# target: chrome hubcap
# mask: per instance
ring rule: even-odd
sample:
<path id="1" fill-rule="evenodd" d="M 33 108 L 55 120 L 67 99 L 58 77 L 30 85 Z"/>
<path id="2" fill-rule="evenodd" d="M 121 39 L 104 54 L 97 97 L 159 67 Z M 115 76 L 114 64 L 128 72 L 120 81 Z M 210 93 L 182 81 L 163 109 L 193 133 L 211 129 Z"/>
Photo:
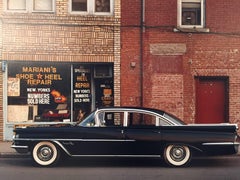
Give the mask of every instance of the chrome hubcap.
<path id="1" fill-rule="evenodd" d="M 172 148 L 171 151 L 171 158 L 175 161 L 181 161 L 185 158 L 186 154 L 186 153 L 183 147 L 179 146 L 176 146 Z"/>
<path id="2" fill-rule="evenodd" d="M 38 158 L 43 161 L 47 161 L 51 159 L 53 156 L 53 151 L 50 147 L 46 146 L 43 146 L 39 148 L 38 153 Z"/>

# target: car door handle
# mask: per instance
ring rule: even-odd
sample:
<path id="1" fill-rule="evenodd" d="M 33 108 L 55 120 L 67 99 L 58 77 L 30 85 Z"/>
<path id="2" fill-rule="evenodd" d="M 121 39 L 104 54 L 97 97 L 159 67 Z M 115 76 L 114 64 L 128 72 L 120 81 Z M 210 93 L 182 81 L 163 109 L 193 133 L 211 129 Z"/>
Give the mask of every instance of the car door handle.
<path id="1" fill-rule="evenodd" d="M 121 134 L 124 134 L 124 130 L 121 130 Z"/>

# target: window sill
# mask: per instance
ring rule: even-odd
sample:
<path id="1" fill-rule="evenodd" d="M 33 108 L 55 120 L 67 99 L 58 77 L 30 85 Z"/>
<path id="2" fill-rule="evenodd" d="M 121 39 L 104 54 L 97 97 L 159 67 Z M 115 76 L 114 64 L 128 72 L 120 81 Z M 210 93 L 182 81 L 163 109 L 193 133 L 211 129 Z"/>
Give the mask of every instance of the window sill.
<path id="1" fill-rule="evenodd" d="M 73 15 L 77 15 L 92 16 L 111 16 L 114 14 L 111 12 L 96 12 L 92 13 L 83 11 L 70 11 L 69 13 Z"/>
<path id="2" fill-rule="evenodd" d="M 178 32 L 191 33 L 209 33 L 210 31 L 210 29 L 208 28 L 204 28 L 190 27 L 189 28 L 185 27 L 184 28 L 182 27 L 177 27 L 173 29 L 174 32 Z"/>

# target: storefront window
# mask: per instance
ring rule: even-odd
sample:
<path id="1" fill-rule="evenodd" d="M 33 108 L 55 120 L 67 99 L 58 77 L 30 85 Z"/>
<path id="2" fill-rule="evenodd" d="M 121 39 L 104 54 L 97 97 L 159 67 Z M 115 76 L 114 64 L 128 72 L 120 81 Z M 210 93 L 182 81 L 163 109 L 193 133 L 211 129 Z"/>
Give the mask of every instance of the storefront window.
<path id="1" fill-rule="evenodd" d="M 56 122 L 71 122 L 80 121 L 92 111 L 94 107 L 105 106 L 113 106 L 113 88 L 112 65 L 110 64 L 105 65 L 85 64 L 54 63 L 48 62 L 35 62 L 31 63 L 21 62 L 15 62 L 13 63 L 9 62 L 8 65 L 7 92 L 8 97 L 7 100 L 8 107 L 7 122 L 12 123 Z M 103 72 L 101 73 L 95 73 L 97 72 Z M 108 70 L 106 71 L 106 66 Z"/>
<path id="2" fill-rule="evenodd" d="M 73 104 L 75 115 L 74 119 L 78 122 L 81 122 L 86 115 L 91 111 L 91 103 L 92 103 L 91 99 L 92 95 L 91 80 L 91 67 L 89 66 L 74 65 L 73 68 Z"/>
<path id="3" fill-rule="evenodd" d="M 70 65 L 62 65 L 47 63 L 35 63 L 31 64 L 27 63 L 18 63 L 9 63 L 8 68 L 8 122 L 12 122 L 51 121 L 57 121 L 70 120 L 70 104 L 71 92 L 70 94 L 71 81 L 69 81 L 70 77 Z"/>

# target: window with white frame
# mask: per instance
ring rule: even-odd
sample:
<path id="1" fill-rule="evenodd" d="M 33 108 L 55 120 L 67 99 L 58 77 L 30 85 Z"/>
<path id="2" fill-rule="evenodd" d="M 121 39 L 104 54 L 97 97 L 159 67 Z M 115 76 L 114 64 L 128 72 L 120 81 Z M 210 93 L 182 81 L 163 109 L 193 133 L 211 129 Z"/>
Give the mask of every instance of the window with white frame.
<path id="1" fill-rule="evenodd" d="M 6 4 L 6 8 L 7 10 L 20 11 L 18 10 L 22 11 L 25 11 L 26 9 L 26 0 L 7 0 Z"/>
<path id="2" fill-rule="evenodd" d="M 113 8 L 113 0 L 71 0 L 71 10 L 70 8 L 71 13 L 83 13 L 92 14 L 107 15 L 112 14 Z"/>
<path id="3" fill-rule="evenodd" d="M 5 7 L 6 11 L 18 11 L 23 12 L 21 11 L 30 12 L 54 12 L 55 10 L 55 0 L 4 0 L 4 1 L 6 5 Z"/>
<path id="4" fill-rule="evenodd" d="M 204 9 L 205 9 L 204 5 L 204 0 L 178 0 L 178 26 L 182 27 L 191 28 L 203 28 L 204 26 Z"/>
<path id="5" fill-rule="evenodd" d="M 33 11 L 49 11 L 49 12 L 53 11 L 53 0 L 33 0 Z"/>

